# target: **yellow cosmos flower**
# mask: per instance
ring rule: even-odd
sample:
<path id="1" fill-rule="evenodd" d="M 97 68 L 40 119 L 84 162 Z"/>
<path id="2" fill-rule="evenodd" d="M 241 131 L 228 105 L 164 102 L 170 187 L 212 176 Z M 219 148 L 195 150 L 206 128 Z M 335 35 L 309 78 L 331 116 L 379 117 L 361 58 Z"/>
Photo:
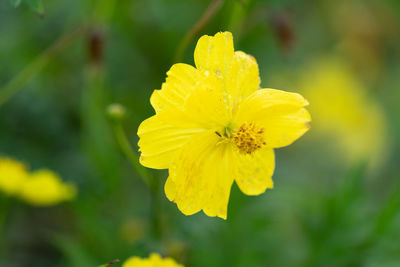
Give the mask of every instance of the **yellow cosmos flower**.
<path id="1" fill-rule="evenodd" d="M 184 267 L 184 266 L 177 263 L 172 259 L 170 258 L 161 258 L 158 254 L 152 253 L 149 258 L 144 259 L 137 257 L 132 257 L 125 261 L 122 267 Z"/>
<path id="2" fill-rule="evenodd" d="M 0 190 L 7 194 L 12 195 L 16 193 L 20 188 L 21 184 L 25 182 L 28 177 L 28 173 L 27 169 L 25 165 L 19 162 L 13 160 L 9 158 L 0 158 Z"/>
<path id="3" fill-rule="evenodd" d="M 351 162 L 363 160 L 370 160 L 371 166 L 376 166 L 383 158 L 386 142 L 386 120 L 381 106 L 368 95 L 366 89 L 359 80 L 348 65 L 340 59 L 327 57 L 319 59 L 312 63 L 303 76 L 301 81 L 302 87 L 306 89 L 306 93 L 313 105 L 311 110 L 314 115 L 315 134 L 321 133 L 325 135 L 329 135 L 339 145 L 335 146 L 343 152 L 345 159 Z"/>
<path id="4" fill-rule="evenodd" d="M 43 169 L 35 172 L 31 174 L 29 178 L 23 183 L 19 191 L 19 196 L 28 203 L 32 205 L 39 206 L 49 206 L 57 204 L 64 201 L 70 200 L 75 197 L 76 193 L 75 187 L 63 183 L 58 175 L 50 170 Z"/>
<path id="5" fill-rule="evenodd" d="M 157 114 L 142 122 L 138 130 L 141 164 L 147 167 L 158 169 L 169 169 L 169 176 L 165 186 L 165 191 L 169 200 L 173 201 L 184 214 L 190 215 L 202 210 L 209 216 L 216 216 L 226 219 L 228 201 L 232 184 L 235 180 L 242 192 L 249 195 L 258 195 L 273 187 L 272 175 L 274 170 L 274 148 L 287 146 L 305 133 L 309 128 L 310 115 L 304 108 L 308 103 L 301 95 L 272 89 L 259 89 L 260 82 L 258 66 L 254 58 L 240 51 L 234 51 L 232 35 L 228 31 L 211 36 L 204 36 L 199 39 L 194 54 L 196 68 L 186 64 L 174 64 L 167 73 L 167 78 L 160 91 L 155 89 L 150 101 Z"/>

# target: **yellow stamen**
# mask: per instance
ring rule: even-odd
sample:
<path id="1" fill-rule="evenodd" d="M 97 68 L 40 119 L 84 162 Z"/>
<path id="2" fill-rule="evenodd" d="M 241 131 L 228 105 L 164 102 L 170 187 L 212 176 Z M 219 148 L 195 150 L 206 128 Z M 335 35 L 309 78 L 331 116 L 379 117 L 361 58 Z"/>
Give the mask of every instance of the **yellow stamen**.
<path id="1" fill-rule="evenodd" d="M 250 154 L 259 149 L 264 145 L 266 145 L 263 134 L 264 133 L 264 129 L 260 127 L 253 123 L 243 123 L 238 130 L 234 131 L 231 139 L 236 146 L 238 147 L 240 152 L 246 154 Z"/>

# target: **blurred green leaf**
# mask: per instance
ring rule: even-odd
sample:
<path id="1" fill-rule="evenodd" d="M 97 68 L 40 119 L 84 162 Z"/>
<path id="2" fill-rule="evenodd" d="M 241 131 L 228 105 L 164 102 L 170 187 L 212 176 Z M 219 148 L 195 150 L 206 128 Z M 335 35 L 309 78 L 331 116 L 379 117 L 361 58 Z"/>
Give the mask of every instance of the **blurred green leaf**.
<path id="1" fill-rule="evenodd" d="M 10 0 L 10 1 L 14 7 L 18 7 L 21 3 L 21 0 Z"/>
<path id="2" fill-rule="evenodd" d="M 29 7 L 40 15 L 43 16 L 44 14 L 44 6 L 42 0 L 10 0 L 11 4 L 15 7 L 18 7 L 22 2 L 28 5 Z"/>
<path id="3" fill-rule="evenodd" d="M 44 6 L 42 0 L 25 0 L 23 1 L 27 4 L 35 11 L 40 15 L 44 15 Z"/>

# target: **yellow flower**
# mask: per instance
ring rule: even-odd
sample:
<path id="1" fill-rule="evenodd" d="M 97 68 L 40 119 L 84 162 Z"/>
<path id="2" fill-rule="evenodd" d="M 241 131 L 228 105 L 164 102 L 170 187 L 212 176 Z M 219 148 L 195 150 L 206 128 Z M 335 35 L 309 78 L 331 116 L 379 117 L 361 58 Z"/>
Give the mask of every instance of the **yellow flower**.
<path id="1" fill-rule="evenodd" d="M 138 129 L 141 165 L 157 169 L 169 169 L 169 176 L 165 186 L 165 191 L 169 200 L 173 201 L 184 214 L 190 215 L 202 210 L 209 216 L 216 216 L 226 219 L 230 190 L 234 180 L 243 193 L 250 195 L 258 195 L 273 187 L 272 175 L 274 170 L 274 148 L 289 145 L 309 129 L 310 115 L 304 108 L 308 103 L 301 95 L 272 89 L 259 89 L 260 81 L 258 67 L 255 58 L 240 51 L 234 51 L 232 35 L 228 31 L 211 36 L 203 36 L 199 39 L 194 54 L 196 68 L 186 64 L 174 64 L 167 73 L 168 77 L 160 90 L 155 90 L 150 101 L 157 114 L 142 122 Z"/>
<path id="2" fill-rule="evenodd" d="M 28 176 L 27 169 L 25 165 L 19 162 L 13 160 L 9 158 L 0 158 L 0 189 L 7 194 L 11 195 L 16 193 L 20 188 L 21 184 L 25 182 Z"/>
<path id="3" fill-rule="evenodd" d="M 58 175 L 50 170 L 43 169 L 35 172 L 31 174 L 29 178 L 23 183 L 19 191 L 19 196 L 28 203 L 32 205 L 39 206 L 48 206 L 57 204 L 64 201 L 70 200 L 75 197 L 76 193 L 75 187 L 63 183 Z"/>
<path id="4" fill-rule="evenodd" d="M 311 110 L 314 115 L 314 123 L 315 129 L 314 134 L 324 134 L 325 138 L 329 135 L 337 145 L 336 147 L 343 151 L 344 156 L 343 158 L 351 162 L 363 160 L 370 160 L 373 166 L 382 161 L 385 145 L 386 137 L 386 121 L 382 107 L 367 94 L 367 90 L 356 77 L 349 66 L 343 61 L 339 59 L 327 57 L 316 60 L 302 77 L 302 88 L 306 88 L 305 93 L 313 104 Z"/>
<path id="5" fill-rule="evenodd" d="M 122 267 L 184 267 L 183 265 L 176 263 L 173 259 L 169 258 L 161 258 L 158 254 L 152 253 L 149 258 L 144 259 L 137 257 L 132 257 L 125 261 Z"/>

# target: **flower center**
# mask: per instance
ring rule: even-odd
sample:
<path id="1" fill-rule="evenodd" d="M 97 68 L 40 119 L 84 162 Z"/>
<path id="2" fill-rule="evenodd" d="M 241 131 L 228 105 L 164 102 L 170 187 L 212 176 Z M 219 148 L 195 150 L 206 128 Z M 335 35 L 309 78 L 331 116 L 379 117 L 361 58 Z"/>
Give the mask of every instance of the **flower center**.
<path id="1" fill-rule="evenodd" d="M 260 127 L 253 123 L 244 123 L 240 128 L 232 133 L 231 139 L 236 146 L 238 147 L 240 152 L 244 154 L 250 154 L 252 153 L 266 144 L 263 137 L 264 129 Z"/>

